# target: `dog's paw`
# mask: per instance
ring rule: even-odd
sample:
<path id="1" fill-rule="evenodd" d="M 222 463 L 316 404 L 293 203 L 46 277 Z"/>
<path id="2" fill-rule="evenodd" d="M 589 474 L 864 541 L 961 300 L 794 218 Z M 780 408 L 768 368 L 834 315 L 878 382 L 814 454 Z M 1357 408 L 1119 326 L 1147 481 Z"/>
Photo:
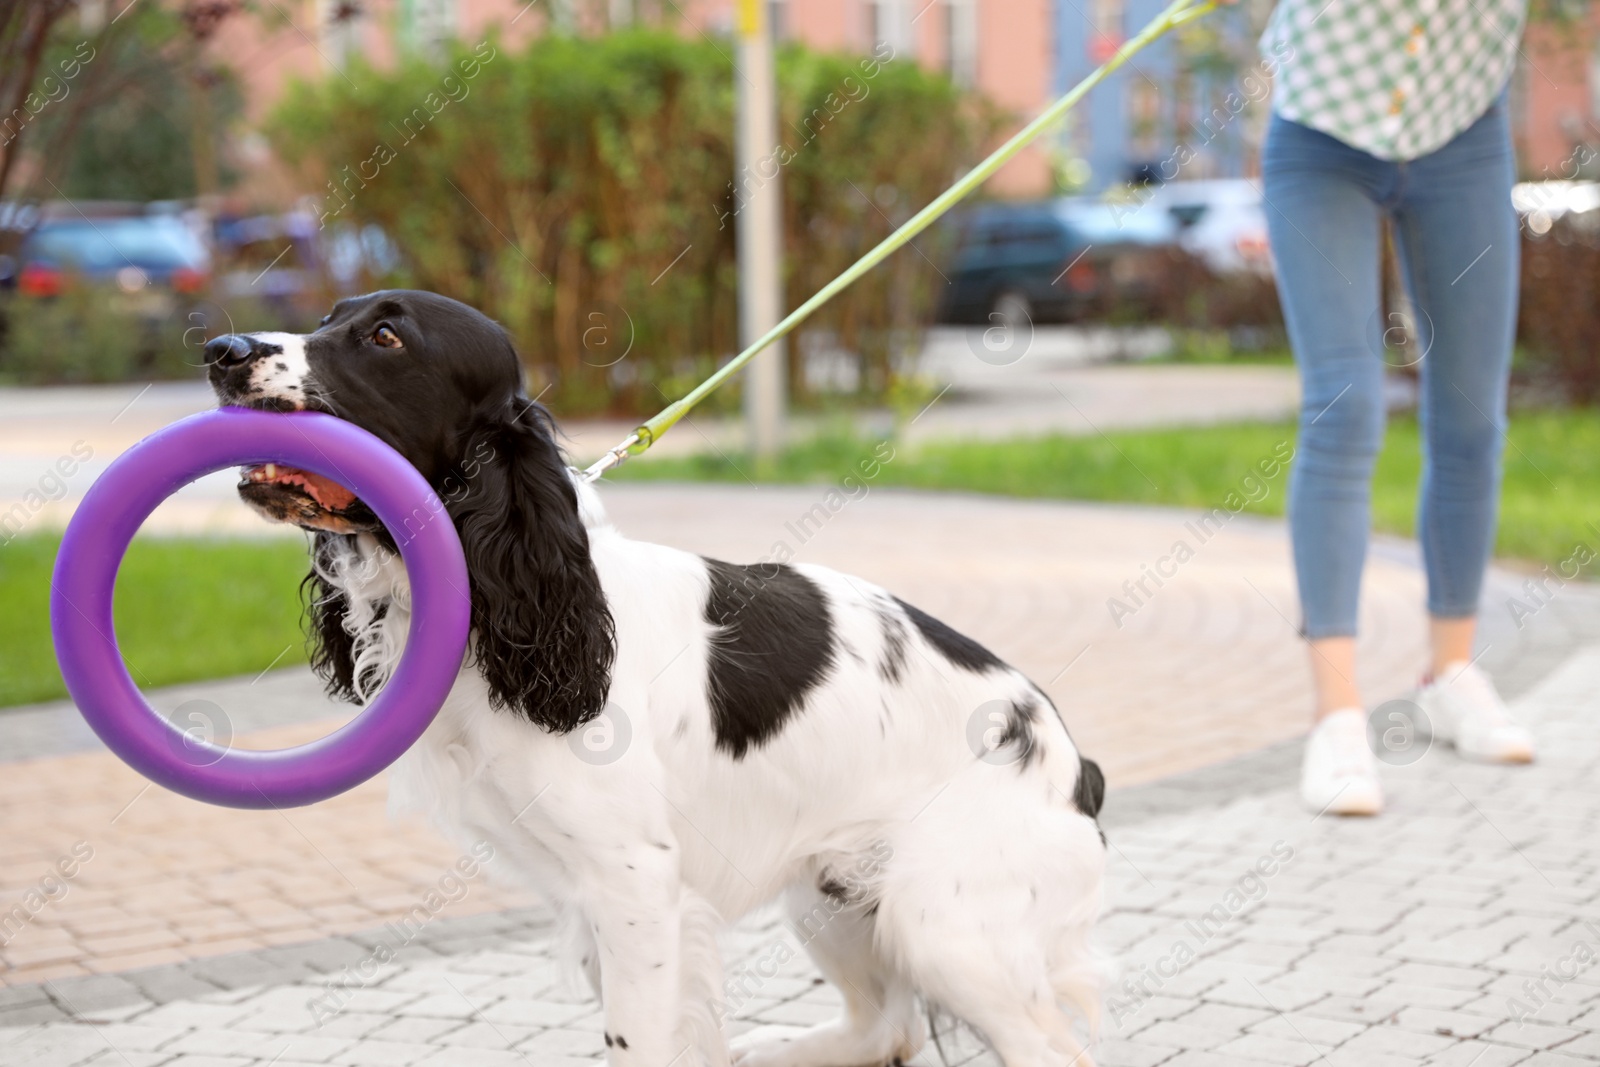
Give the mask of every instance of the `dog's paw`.
<path id="1" fill-rule="evenodd" d="M 795 1058 L 796 1044 L 808 1031 L 801 1027 L 764 1025 L 747 1032 L 730 1041 L 730 1062 L 736 1067 L 801 1067 L 802 1061 Z"/>
<path id="2" fill-rule="evenodd" d="M 731 1063 L 738 1067 L 898 1067 L 902 1056 L 888 1051 L 878 1036 L 851 1032 L 834 1023 L 808 1029 L 783 1026 L 764 1026 L 742 1035 L 730 1043 Z"/>

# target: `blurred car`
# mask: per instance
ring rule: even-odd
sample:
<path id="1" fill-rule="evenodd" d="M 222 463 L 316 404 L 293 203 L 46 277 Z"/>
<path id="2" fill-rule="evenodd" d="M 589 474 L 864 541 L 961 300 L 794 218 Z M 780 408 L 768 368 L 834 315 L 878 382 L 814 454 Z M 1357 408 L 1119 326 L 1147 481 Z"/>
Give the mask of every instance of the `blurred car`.
<path id="1" fill-rule="evenodd" d="M 217 261 L 216 293 L 226 299 L 258 298 L 270 301 L 293 302 L 303 298 L 318 285 L 314 249 L 306 230 L 314 227 L 314 221 L 292 212 L 278 214 L 243 214 L 221 213 L 213 220 L 212 235 Z"/>
<path id="2" fill-rule="evenodd" d="M 1143 202 L 1137 213 L 1155 212 L 1166 215 L 1175 227 L 1178 246 L 1200 258 L 1211 271 L 1221 274 L 1248 272 L 1266 275 L 1273 271 L 1263 199 L 1256 183 L 1246 179 L 1202 179 L 1177 181 L 1154 186 L 1136 197 Z"/>
<path id="3" fill-rule="evenodd" d="M 323 229 L 314 213 L 303 210 L 292 210 L 280 213 L 218 217 L 213 229 L 218 258 L 224 265 L 219 271 L 217 291 L 227 298 L 259 298 L 283 308 L 317 312 L 312 318 L 321 317 L 331 295 L 340 296 L 371 290 L 398 269 L 401 255 L 383 228 L 373 224 L 336 223 Z"/>
<path id="4" fill-rule="evenodd" d="M 1512 204 L 1530 233 L 1540 237 L 1549 232 L 1556 221 L 1569 215 L 1578 216 L 1580 225 L 1592 227 L 1600 224 L 1600 183 L 1588 181 L 1548 180 L 1516 183 L 1512 190 Z"/>
<path id="5" fill-rule="evenodd" d="M 177 295 L 190 296 L 206 288 L 211 260 L 205 246 L 180 216 L 173 214 L 56 214 L 48 210 L 23 238 L 16 254 L 15 288 L 23 297 L 55 297 L 76 280 L 111 288 L 114 304 L 124 310 L 156 317 L 171 313 Z"/>
<path id="6" fill-rule="evenodd" d="M 1157 292 L 1164 265 L 1163 248 L 1174 240 L 1172 224 L 1160 212 L 1122 212 L 1118 206 L 1086 198 L 1061 198 L 1045 202 L 986 205 L 967 215 L 953 261 L 941 321 L 982 325 L 998 315 L 1001 322 L 1077 321 L 1114 309 L 1140 308 Z"/>

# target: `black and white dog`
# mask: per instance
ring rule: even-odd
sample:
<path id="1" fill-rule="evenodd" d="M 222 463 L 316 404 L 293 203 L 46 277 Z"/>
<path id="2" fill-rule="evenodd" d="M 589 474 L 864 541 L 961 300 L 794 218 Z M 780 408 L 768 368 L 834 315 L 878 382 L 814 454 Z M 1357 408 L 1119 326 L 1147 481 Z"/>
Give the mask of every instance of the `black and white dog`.
<path id="1" fill-rule="evenodd" d="M 1102 967 L 1088 940 L 1101 903 L 1105 848 L 1095 820 L 1104 786 L 1041 690 L 982 646 L 872 584 L 815 565 L 729 564 L 626 538 L 607 522 L 598 495 L 565 464 L 549 414 L 523 394 L 519 361 L 503 328 L 468 306 L 427 292 L 387 291 L 339 302 L 314 334 L 229 334 L 206 345 L 209 378 L 220 403 L 274 410 L 317 409 L 356 423 L 398 449 L 435 487 L 460 533 L 471 575 L 472 650 L 448 701 L 422 740 L 395 766 L 390 793 L 402 808 L 422 809 L 463 845 L 483 840 L 565 915 L 573 949 L 603 1004 L 609 1061 L 619 1067 L 860 1067 L 911 1059 L 927 1039 L 919 999 L 973 1025 L 1009 1067 L 1090 1067 L 1072 1024 L 1097 1017 Z M 314 663 L 335 695 L 363 702 L 383 684 L 405 646 L 411 601 L 392 537 L 345 487 L 311 473 L 268 464 L 245 472 L 240 495 L 264 515 L 316 531 L 310 590 Z M 726 1045 L 717 934 L 725 924 L 780 896 L 813 960 L 844 996 L 844 1015 L 792 1039 Z M 603 725 L 614 745 L 598 758 L 585 739 Z"/>

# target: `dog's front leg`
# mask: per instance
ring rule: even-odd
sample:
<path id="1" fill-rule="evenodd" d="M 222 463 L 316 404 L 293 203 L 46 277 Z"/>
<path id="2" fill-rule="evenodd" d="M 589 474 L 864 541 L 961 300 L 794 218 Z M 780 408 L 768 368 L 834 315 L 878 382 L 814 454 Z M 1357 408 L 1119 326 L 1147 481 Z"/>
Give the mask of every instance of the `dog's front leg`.
<path id="1" fill-rule="evenodd" d="M 682 930 L 676 847 L 663 848 L 653 844 L 627 850 L 616 864 L 593 884 L 584 904 L 599 955 L 605 1036 L 609 1062 L 616 1067 L 689 1067 L 699 1060 L 680 1031 L 683 1014 L 680 996 L 680 941 Z"/>

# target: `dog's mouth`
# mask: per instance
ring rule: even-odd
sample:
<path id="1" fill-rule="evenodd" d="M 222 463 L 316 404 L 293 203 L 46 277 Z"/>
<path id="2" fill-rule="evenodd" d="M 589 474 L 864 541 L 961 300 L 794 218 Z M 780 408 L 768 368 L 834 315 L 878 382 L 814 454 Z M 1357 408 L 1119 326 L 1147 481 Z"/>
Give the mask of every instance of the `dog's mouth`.
<path id="1" fill-rule="evenodd" d="M 243 469 L 238 488 L 241 498 L 270 520 L 289 523 L 303 527 L 341 533 L 351 533 L 371 529 L 376 521 L 370 510 L 350 490 L 331 479 L 313 472 L 274 463 L 267 463 Z"/>
<path id="2" fill-rule="evenodd" d="M 268 463 L 245 469 L 240 485 L 241 490 L 251 486 L 266 485 L 289 488 L 311 498 L 316 504 L 329 511 L 347 510 L 356 500 L 355 494 L 331 479 L 312 472 L 273 463 Z"/>

